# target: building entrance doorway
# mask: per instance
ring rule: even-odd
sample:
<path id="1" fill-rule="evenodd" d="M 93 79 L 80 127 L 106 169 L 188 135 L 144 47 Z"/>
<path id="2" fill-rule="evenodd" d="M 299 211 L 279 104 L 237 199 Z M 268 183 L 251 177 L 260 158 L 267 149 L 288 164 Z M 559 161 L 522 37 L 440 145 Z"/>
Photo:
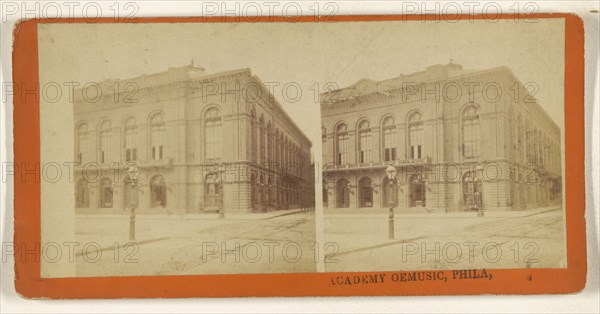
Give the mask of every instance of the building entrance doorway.
<path id="1" fill-rule="evenodd" d="M 100 187 L 100 202 L 99 207 L 102 208 L 112 208 L 113 206 L 113 189 L 112 182 L 110 178 L 105 178 L 101 180 Z"/>
<path id="2" fill-rule="evenodd" d="M 166 183 L 162 175 L 155 175 L 150 181 L 150 193 L 151 191 L 150 200 L 150 207 L 153 208 L 162 207 L 166 207 L 167 203 L 167 192 Z"/>
<path id="3" fill-rule="evenodd" d="M 360 207 L 373 207 L 373 181 L 368 177 L 364 177 L 360 179 L 359 184 L 359 189 L 360 187 L 359 193 Z"/>
<path id="4" fill-rule="evenodd" d="M 223 208 L 223 185 L 216 174 L 210 174 L 206 176 L 205 185 L 205 210 L 219 210 Z"/>
<path id="5" fill-rule="evenodd" d="M 339 208 L 349 208 L 350 192 L 349 181 L 343 178 L 337 181 L 336 192 L 336 207 Z"/>
<path id="6" fill-rule="evenodd" d="M 417 174 L 411 177 L 409 187 L 410 191 L 409 196 L 409 207 L 426 207 L 426 190 L 425 181 L 423 175 Z"/>
<path id="7" fill-rule="evenodd" d="M 465 174 L 463 178 L 463 196 L 464 204 L 467 209 L 477 209 L 481 208 L 482 204 L 482 185 L 481 181 L 476 176 L 475 172 L 472 171 Z"/>

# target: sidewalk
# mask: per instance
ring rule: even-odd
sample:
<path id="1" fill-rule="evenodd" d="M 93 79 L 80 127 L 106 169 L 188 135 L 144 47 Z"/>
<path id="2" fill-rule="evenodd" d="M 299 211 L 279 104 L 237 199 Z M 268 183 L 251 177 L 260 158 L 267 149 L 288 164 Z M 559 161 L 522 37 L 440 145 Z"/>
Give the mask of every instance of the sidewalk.
<path id="1" fill-rule="evenodd" d="M 389 209 L 375 208 L 377 209 L 347 209 L 325 210 L 324 214 L 325 218 L 373 218 L 388 217 Z M 426 212 L 400 212 L 397 208 L 394 211 L 394 216 L 398 218 L 467 218 L 478 217 L 477 212 L 473 211 L 465 212 L 434 212 L 430 213 Z M 484 211 L 484 217 L 495 218 L 524 217 L 530 216 L 561 209 L 562 207 L 558 205 L 553 206 L 523 210 L 513 210 L 509 211 L 497 210 L 492 210 Z"/>
<path id="2" fill-rule="evenodd" d="M 97 251 L 101 252 L 118 249 L 133 250 L 133 246 L 159 242 L 159 246 L 164 241 L 180 238 L 180 239 L 194 237 L 200 232 L 214 228 L 230 229 L 226 225 L 234 226 L 240 223 L 253 221 L 258 222 L 274 218 L 296 214 L 300 216 L 314 214 L 314 211 L 291 209 L 263 213 L 235 214 L 225 214 L 225 219 L 218 218 L 217 213 L 177 215 L 137 215 L 135 222 L 135 241 L 129 241 L 129 215 L 117 215 L 89 214 L 76 216 L 76 239 L 80 245 L 76 248 L 77 256 L 81 256 L 84 246 L 88 247 L 89 253 L 93 255 Z"/>
<path id="3" fill-rule="evenodd" d="M 290 210 L 277 210 L 268 212 L 252 213 L 225 213 L 225 220 L 253 220 L 268 219 L 303 212 L 309 212 L 314 210 L 288 209 Z M 196 213 L 194 214 L 163 214 L 159 215 L 155 214 L 140 214 L 136 215 L 136 220 L 167 219 L 203 220 L 224 220 L 219 217 L 217 213 Z M 129 214 L 77 214 L 75 219 L 120 219 L 118 220 L 129 219 Z"/>
<path id="4" fill-rule="evenodd" d="M 523 253 L 516 263 L 514 252 L 516 242 L 521 249 L 533 244 L 536 248 L 535 257 L 539 262 L 535 267 L 561 267 L 564 245 L 562 234 L 564 218 L 562 209 L 559 205 L 516 212 L 488 213 L 483 217 L 470 217 L 450 220 L 442 218 L 422 219 L 429 216 L 410 218 L 406 216 L 396 217 L 394 222 L 395 230 L 395 239 L 389 240 L 387 215 L 368 217 L 361 215 L 337 215 L 333 217 L 325 216 L 324 224 L 325 232 L 324 238 L 326 242 L 335 243 L 339 249 L 330 257 L 336 259 L 338 263 L 327 264 L 326 271 L 340 272 L 345 271 L 380 271 L 398 269 L 434 269 L 439 266 L 437 257 L 443 257 L 446 247 L 460 247 L 462 251 L 460 263 L 451 263 L 444 266 L 458 267 L 480 265 L 496 268 L 501 267 L 525 267 Z M 482 249 L 488 244 L 493 244 L 503 252 L 502 259 L 498 263 L 486 261 Z M 407 256 L 405 245 L 410 245 L 412 260 L 404 262 L 403 258 Z M 471 262 L 469 252 L 474 252 L 478 258 L 477 263 Z M 466 243 L 476 244 L 474 249 L 467 248 Z M 434 254 L 434 258 L 426 263 L 428 254 Z M 364 263 L 365 259 L 370 260 L 369 264 Z M 396 265 L 388 261 L 397 261 Z M 435 217 L 446 217 L 441 214 Z"/>

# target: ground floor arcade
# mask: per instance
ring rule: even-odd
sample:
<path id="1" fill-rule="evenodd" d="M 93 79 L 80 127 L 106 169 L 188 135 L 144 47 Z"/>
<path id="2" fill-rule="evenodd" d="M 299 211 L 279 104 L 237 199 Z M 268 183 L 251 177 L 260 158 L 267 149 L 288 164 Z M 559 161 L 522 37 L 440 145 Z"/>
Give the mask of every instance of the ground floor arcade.
<path id="1" fill-rule="evenodd" d="M 323 200 L 325 209 L 355 209 L 386 208 L 392 204 L 399 210 L 437 212 L 470 211 L 482 207 L 486 210 L 520 210 L 561 203 L 562 187 L 561 177 L 552 176 L 538 169 L 520 169 L 510 162 L 489 162 L 487 163 L 447 164 L 434 164 L 415 166 L 396 166 L 398 172 L 395 180 L 391 184 L 385 173 L 385 166 L 328 170 L 324 171 Z"/>
<path id="2" fill-rule="evenodd" d="M 76 172 L 74 203 L 77 213 L 110 213 L 115 214 L 129 212 L 131 207 L 135 207 L 138 213 L 171 214 L 214 212 L 220 211 L 246 213 L 288 209 L 314 207 L 314 183 L 300 174 L 281 173 L 258 165 L 246 164 L 232 164 L 215 166 L 178 166 L 140 167 L 135 180 L 130 179 L 125 169 L 94 169 L 94 174 L 81 170 Z"/>

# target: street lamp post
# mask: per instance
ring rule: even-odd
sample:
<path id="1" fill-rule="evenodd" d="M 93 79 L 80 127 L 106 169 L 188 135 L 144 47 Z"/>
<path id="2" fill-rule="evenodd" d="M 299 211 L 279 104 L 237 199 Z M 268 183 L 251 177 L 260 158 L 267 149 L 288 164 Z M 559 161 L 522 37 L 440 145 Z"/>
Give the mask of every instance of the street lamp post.
<path id="1" fill-rule="evenodd" d="M 136 199 L 137 195 L 134 195 L 134 191 L 136 191 L 138 186 L 137 171 L 133 166 L 128 169 L 128 176 L 129 182 L 131 189 L 130 205 L 129 228 L 129 240 L 134 242 L 135 238 L 135 223 L 136 217 L 135 213 L 136 205 Z"/>
<path id="2" fill-rule="evenodd" d="M 272 187 L 271 184 L 269 184 L 268 183 L 267 188 L 266 199 L 267 197 L 266 207 L 265 211 L 268 211 L 269 205 L 270 207 L 271 197 L 271 191 Z"/>
<path id="3" fill-rule="evenodd" d="M 394 229 L 394 211 L 395 203 L 392 196 L 393 190 L 393 186 L 396 179 L 397 169 L 391 164 L 386 168 L 385 172 L 389 181 L 389 191 L 388 195 L 389 199 L 389 216 L 388 227 L 389 239 L 393 241 L 395 232 Z"/>

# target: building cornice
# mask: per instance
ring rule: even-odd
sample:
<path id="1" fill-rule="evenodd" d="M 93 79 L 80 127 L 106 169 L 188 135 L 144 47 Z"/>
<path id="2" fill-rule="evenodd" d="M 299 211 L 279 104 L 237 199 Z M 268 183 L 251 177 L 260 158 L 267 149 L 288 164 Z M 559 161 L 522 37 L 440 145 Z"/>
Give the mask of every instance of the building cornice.
<path id="1" fill-rule="evenodd" d="M 334 93 L 342 91 L 348 88 L 337 90 L 321 94 L 321 108 L 322 112 L 332 111 L 347 107 L 354 107 L 360 104 L 365 103 L 371 104 L 375 102 L 395 102 L 402 100 L 402 96 L 406 94 L 409 89 L 416 87 L 420 90 L 423 85 L 428 86 L 437 83 L 465 82 L 466 81 L 478 81 L 487 77 L 503 72 L 511 73 L 509 69 L 505 67 L 498 67 L 490 69 L 456 75 L 452 76 L 420 81 L 407 81 L 401 82 L 397 88 L 391 88 L 369 92 L 364 94 L 351 95 L 345 98 L 339 99 L 327 99 Z M 409 99 L 402 102 L 414 102 Z"/>

